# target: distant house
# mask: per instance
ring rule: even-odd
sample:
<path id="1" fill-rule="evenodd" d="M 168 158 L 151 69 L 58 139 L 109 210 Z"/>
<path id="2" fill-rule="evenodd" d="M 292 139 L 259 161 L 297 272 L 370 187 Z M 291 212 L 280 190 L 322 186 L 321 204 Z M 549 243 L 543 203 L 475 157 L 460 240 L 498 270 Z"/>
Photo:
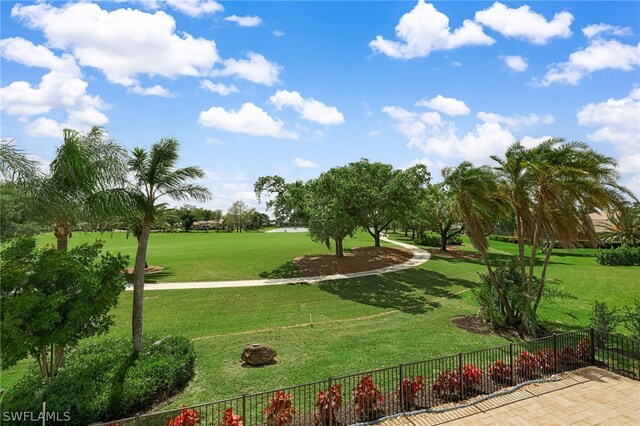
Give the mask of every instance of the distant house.
<path id="1" fill-rule="evenodd" d="M 600 234 L 599 233 L 607 231 L 608 227 L 610 227 L 611 223 L 608 216 L 608 212 L 604 211 L 599 212 L 594 212 L 589 215 L 593 225 L 596 233 Z"/>
<path id="2" fill-rule="evenodd" d="M 219 220 L 196 221 L 192 224 L 192 229 L 197 230 L 220 230 L 224 229 L 224 218 Z"/>

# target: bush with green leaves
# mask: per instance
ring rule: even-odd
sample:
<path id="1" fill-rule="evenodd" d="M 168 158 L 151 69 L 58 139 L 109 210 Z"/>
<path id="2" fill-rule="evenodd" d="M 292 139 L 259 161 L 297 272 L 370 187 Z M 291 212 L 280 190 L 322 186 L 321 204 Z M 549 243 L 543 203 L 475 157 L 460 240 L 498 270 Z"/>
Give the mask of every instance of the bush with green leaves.
<path id="1" fill-rule="evenodd" d="M 625 326 L 631 333 L 632 338 L 636 340 L 640 341 L 640 301 L 636 299 L 633 305 L 624 307 L 624 311 L 622 315 L 622 320 Z"/>
<path id="2" fill-rule="evenodd" d="M 430 247 L 440 247 L 440 235 L 432 231 L 428 231 L 419 236 L 417 244 Z"/>
<path id="3" fill-rule="evenodd" d="M 3 410 L 19 412 L 28 411 L 38 412 L 41 408 L 43 393 L 46 397 L 48 411 L 70 412 L 71 424 L 81 424 L 118 419 L 140 411 L 146 411 L 155 404 L 168 398 L 184 387 L 193 376 L 196 358 L 192 342 L 184 337 L 166 337 L 161 339 L 145 336 L 143 350 L 135 357 L 129 338 L 107 339 L 81 344 L 76 350 L 69 353 L 64 367 L 60 369 L 58 375 L 47 382 L 39 374 L 36 368 L 31 369 L 15 386 L 6 391 L 3 401 Z"/>
<path id="4" fill-rule="evenodd" d="M 596 252 L 596 260 L 600 265 L 617 266 L 623 266 L 640 265 L 640 246 L 633 247 L 626 245 L 622 245 L 615 248 L 608 248 L 598 249 Z"/>
<path id="5" fill-rule="evenodd" d="M 607 333 L 613 333 L 619 325 L 622 319 L 618 310 L 614 308 L 609 308 L 605 302 L 601 302 L 595 301 L 594 303 L 592 312 L 590 318 L 590 325 L 594 330 Z M 605 339 L 603 336 L 597 334 L 596 343 L 598 347 L 602 347 L 604 343 Z"/>
<path id="6" fill-rule="evenodd" d="M 82 339 L 106 332 L 114 322 L 110 310 L 117 305 L 119 295 L 127 284 L 122 271 L 128 262 L 127 257 L 119 254 L 101 253 L 103 243 L 98 241 L 93 244 L 84 244 L 69 250 L 59 251 L 50 248 L 36 249 L 34 238 L 19 238 L 2 250 L 0 261 L 0 280 L 2 284 L 0 292 L 0 331 L 2 338 L 0 349 L 3 369 L 9 368 L 18 361 L 30 356 L 38 360 L 40 373 L 43 377 L 54 377 L 63 362 L 65 351 Z"/>

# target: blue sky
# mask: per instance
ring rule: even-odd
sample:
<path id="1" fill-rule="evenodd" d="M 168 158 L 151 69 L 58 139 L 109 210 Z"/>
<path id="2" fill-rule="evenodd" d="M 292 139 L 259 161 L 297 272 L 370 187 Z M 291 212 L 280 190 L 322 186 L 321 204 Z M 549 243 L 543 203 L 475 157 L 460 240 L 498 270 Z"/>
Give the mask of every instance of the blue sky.
<path id="1" fill-rule="evenodd" d="M 165 135 L 180 139 L 183 165 L 198 165 L 208 173 L 203 182 L 215 195 L 205 206 L 225 210 L 237 199 L 264 210 L 253 197 L 252 186 L 258 176 L 277 173 L 290 180 L 312 178 L 328 168 L 364 157 L 403 168 L 420 161 L 428 165 L 436 181 L 442 166 L 469 160 L 477 164 L 490 164 L 489 158 L 517 139 L 530 146 L 550 136 L 583 141 L 618 160 L 623 183 L 640 195 L 640 2 L 427 2 L 423 1 L 367 2 L 215 2 L 211 0 L 145 0 L 129 2 L 1 2 L 1 137 L 14 139 L 18 147 L 47 163 L 53 157 L 64 127 L 83 129 L 100 124 L 122 145 L 147 147 Z"/>

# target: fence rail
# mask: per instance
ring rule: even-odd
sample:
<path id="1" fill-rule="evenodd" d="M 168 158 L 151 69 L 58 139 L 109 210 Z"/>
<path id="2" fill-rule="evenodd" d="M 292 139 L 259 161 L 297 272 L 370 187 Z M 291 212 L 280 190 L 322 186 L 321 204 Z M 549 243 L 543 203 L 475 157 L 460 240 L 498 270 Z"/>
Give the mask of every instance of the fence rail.
<path id="1" fill-rule="evenodd" d="M 188 407 L 132 417 L 94 425 L 99 426 L 162 426 L 166 425 L 247 426 L 340 426 L 374 421 L 384 417 L 426 409 L 469 398 L 493 393 L 501 389 L 534 380 L 543 379 L 558 373 L 592 365 L 598 366 L 636 380 L 640 380 L 640 342 L 626 337 L 587 329 L 486 349 L 342 376 L 329 378 L 325 380 L 283 388 L 273 391 L 255 393 Z"/>

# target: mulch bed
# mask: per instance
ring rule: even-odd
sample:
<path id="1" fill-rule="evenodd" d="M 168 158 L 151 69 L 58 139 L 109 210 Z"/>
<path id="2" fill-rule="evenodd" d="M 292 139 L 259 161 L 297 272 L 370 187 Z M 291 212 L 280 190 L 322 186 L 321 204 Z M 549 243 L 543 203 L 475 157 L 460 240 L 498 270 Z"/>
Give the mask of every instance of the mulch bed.
<path id="1" fill-rule="evenodd" d="M 433 255 L 446 258 L 472 260 L 481 259 L 480 253 L 461 250 L 458 246 L 448 246 L 446 251 L 439 249 L 432 248 L 428 248 L 428 251 Z"/>
<path id="2" fill-rule="evenodd" d="M 152 265 L 145 268 L 145 274 L 151 274 L 160 272 L 164 270 L 164 267 L 160 266 L 154 266 Z M 129 275 L 133 274 L 134 268 L 132 267 L 127 267 L 129 268 L 125 268 L 124 273 L 128 275 Z"/>
<path id="3" fill-rule="evenodd" d="M 344 253 L 344 257 L 338 258 L 334 255 L 303 256 L 297 258 L 293 261 L 300 269 L 300 276 L 307 277 L 312 276 L 341 274 L 359 272 L 377 269 L 406 262 L 413 256 L 412 251 L 402 248 L 378 247 L 359 247 Z"/>

